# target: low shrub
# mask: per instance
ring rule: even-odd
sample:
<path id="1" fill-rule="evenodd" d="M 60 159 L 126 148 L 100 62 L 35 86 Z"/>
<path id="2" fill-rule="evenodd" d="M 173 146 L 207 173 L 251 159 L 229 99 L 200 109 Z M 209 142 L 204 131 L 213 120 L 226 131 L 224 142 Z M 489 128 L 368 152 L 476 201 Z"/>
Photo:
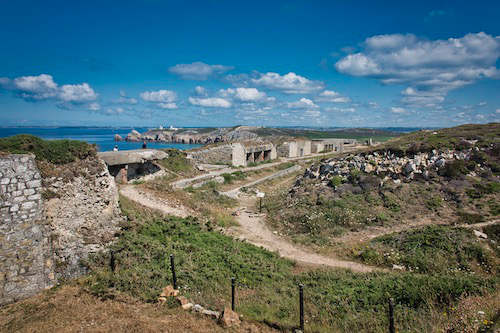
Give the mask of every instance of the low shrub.
<path id="1" fill-rule="evenodd" d="M 422 273 L 440 273 L 462 271 L 473 271 L 477 262 L 483 272 L 491 272 L 494 260 L 486 250 L 477 243 L 476 238 L 469 229 L 433 225 L 417 229 L 381 236 L 374 239 L 361 252 L 358 257 L 365 262 L 373 264 L 390 266 L 394 264 L 403 266 L 409 270 Z"/>

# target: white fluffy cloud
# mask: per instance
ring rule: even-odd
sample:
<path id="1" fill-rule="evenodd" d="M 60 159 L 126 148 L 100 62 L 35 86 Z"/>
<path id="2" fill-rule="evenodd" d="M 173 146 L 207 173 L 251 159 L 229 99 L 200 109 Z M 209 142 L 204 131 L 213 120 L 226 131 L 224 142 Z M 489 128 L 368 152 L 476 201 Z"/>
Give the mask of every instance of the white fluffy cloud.
<path id="1" fill-rule="evenodd" d="M 411 34 L 404 35 L 399 34 L 372 36 L 365 41 L 363 52 L 348 55 L 337 62 L 335 66 L 339 72 L 355 76 L 376 78 L 385 84 L 401 84 L 409 86 L 402 92 L 404 103 L 432 106 L 443 101 L 449 91 L 471 84 L 482 78 L 499 78 L 499 71 L 496 67 L 496 62 L 500 55 L 500 36 L 495 37 L 481 32 L 473 34 L 468 34 L 461 38 L 450 38 L 446 40 L 436 40 L 432 41 L 421 39 Z"/>
<path id="2" fill-rule="evenodd" d="M 399 107 L 391 107 L 390 112 L 398 114 L 406 114 L 407 112 L 407 110 L 403 108 Z"/>
<path id="3" fill-rule="evenodd" d="M 96 102 L 89 104 L 89 110 L 94 111 L 98 111 L 102 108 L 101 107 L 99 103 L 94 103 Z"/>
<path id="4" fill-rule="evenodd" d="M 120 91 L 120 96 L 116 102 L 117 103 L 125 104 L 129 104 L 134 105 L 138 103 L 137 99 L 130 97 L 128 97 L 125 91 L 121 90 Z"/>
<path id="5" fill-rule="evenodd" d="M 169 71 L 179 76 L 184 79 L 193 80 L 205 80 L 214 75 L 222 74 L 234 68 L 230 66 L 218 65 L 211 65 L 201 62 L 194 62 L 190 64 L 178 64 L 169 68 Z"/>
<path id="6" fill-rule="evenodd" d="M 195 89 L 196 94 L 200 95 L 201 96 L 206 96 L 207 94 L 207 92 L 205 88 L 201 86 L 196 86 Z"/>
<path id="7" fill-rule="evenodd" d="M 344 103 L 350 102 L 350 98 L 343 96 L 342 96 L 337 92 L 329 90 L 326 90 L 319 94 L 319 95 L 316 99 L 316 101 L 323 102 Z"/>
<path id="8" fill-rule="evenodd" d="M 178 107 L 175 102 L 177 99 L 177 95 L 174 91 L 168 90 L 160 90 L 156 91 L 146 91 L 141 93 L 140 96 L 143 100 L 152 103 L 154 103 L 157 107 L 165 109 L 177 109 Z"/>
<path id="9" fill-rule="evenodd" d="M 159 90 L 157 91 L 146 91 L 141 93 L 140 95 L 143 100 L 150 102 L 162 102 L 167 103 L 174 102 L 177 98 L 177 94 L 174 92 L 170 90 Z"/>
<path id="10" fill-rule="evenodd" d="M 228 108 L 232 106 L 231 102 L 223 98 L 215 97 L 207 98 L 203 98 L 189 97 L 189 101 L 192 105 L 208 107 L 213 107 Z"/>
<path id="11" fill-rule="evenodd" d="M 313 81 L 292 72 L 284 75 L 277 74 L 279 73 L 267 72 L 269 73 L 262 74 L 257 78 L 250 79 L 253 84 L 265 87 L 269 89 L 279 90 L 289 94 L 308 93 L 323 89 L 324 85 L 321 81 Z"/>
<path id="12" fill-rule="evenodd" d="M 167 109 L 177 109 L 178 107 L 176 103 L 158 103 L 158 105 L 160 108 Z"/>
<path id="13" fill-rule="evenodd" d="M 81 84 L 73 85 L 64 85 L 60 87 L 59 96 L 60 99 L 65 102 L 77 102 L 75 103 L 91 101 L 97 99 L 97 95 L 91 87 L 86 83 Z"/>
<path id="14" fill-rule="evenodd" d="M 84 83 L 71 85 L 69 84 L 60 86 L 54 81 L 52 76 L 47 74 L 41 74 L 37 76 L 23 76 L 12 79 L 6 78 L 0 78 L 0 85 L 5 89 L 14 91 L 17 96 L 29 101 L 38 101 L 52 99 L 58 100 L 62 103 L 82 103 L 96 100 L 98 96 L 88 83 Z"/>
<path id="15" fill-rule="evenodd" d="M 219 92 L 220 95 L 224 97 L 233 97 L 238 100 L 244 102 L 257 101 L 262 100 L 266 98 L 266 93 L 259 90 L 255 88 L 248 88 L 240 87 L 235 89 L 231 88 L 225 89 L 221 89 Z"/>
<path id="16" fill-rule="evenodd" d="M 314 108 L 318 108 L 319 106 L 317 105 L 311 100 L 307 98 L 302 98 L 298 101 L 294 102 L 289 102 L 287 103 L 287 107 L 291 109 L 301 109 Z"/>

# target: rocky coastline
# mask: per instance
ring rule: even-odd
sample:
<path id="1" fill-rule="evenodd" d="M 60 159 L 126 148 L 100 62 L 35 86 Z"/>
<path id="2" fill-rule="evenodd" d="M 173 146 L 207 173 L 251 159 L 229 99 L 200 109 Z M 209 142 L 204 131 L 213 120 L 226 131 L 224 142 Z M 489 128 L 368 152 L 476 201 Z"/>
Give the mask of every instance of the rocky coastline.
<path id="1" fill-rule="evenodd" d="M 153 129 L 143 133 L 133 130 L 124 138 L 118 135 L 115 135 L 115 141 L 141 142 L 144 141 L 150 142 L 169 143 L 198 144 L 209 144 L 223 142 L 229 142 L 249 140 L 258 140 L 258 135 L 249 131 L 238 128 L 221 128 L 206 132 L 202 132 L 197 130 L 185 130 Z"/>

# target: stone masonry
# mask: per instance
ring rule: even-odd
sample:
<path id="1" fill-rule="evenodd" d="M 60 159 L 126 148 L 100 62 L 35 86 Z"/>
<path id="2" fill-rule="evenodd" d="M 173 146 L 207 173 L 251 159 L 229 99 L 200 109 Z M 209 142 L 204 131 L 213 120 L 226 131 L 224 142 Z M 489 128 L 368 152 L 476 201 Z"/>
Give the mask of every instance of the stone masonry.
<path id="1" fill-rule="evenodd" d="M 0 304 L 8 303 L 34 294 L 53 285 L 55 281 L 52 257 L 49 240 L 49 231 L 44 222 L 42 195 L 41 197 L 42 185 L 41 177 L 33 155 L 9 155 L 0 157 L 0 272 Z"/>
<path id="2" fill-rule="evenodd" d="M 33 155 L 0 155 L 0 304 L 6 304 L 35 294 L 56 284 L 59 279 L 71 279 L 86 273 L 84 262 L 90 255 L 104 250 L 115 238 L 124 220 L 119 207 L 117 187 L 104 162 L 94 157 L 61 166 L 53 166 L 60 176 L 42 178 Z M 69 177 L 67 171 L 78 171 L 75 175 Z"/>

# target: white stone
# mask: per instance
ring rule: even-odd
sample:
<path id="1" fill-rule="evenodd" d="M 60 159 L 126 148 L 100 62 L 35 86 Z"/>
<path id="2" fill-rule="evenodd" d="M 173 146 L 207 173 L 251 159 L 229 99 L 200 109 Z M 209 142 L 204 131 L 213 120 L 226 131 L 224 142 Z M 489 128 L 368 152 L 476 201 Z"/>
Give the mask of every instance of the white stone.
<path id="1" fill-rule="evenodd" d="M 30 209 L 34 207 L 35 207 L 35 203 L 31 201 L 27 201 L 29 202 L 24 202 L 21 206 L 22 209 Z"/>
<path id="2" fill-rule="evenodd" d="M 477 230 L 473 230 L 474 233 L 476 237 L 486 239 L 489 237 L 484 233 Z"/>

